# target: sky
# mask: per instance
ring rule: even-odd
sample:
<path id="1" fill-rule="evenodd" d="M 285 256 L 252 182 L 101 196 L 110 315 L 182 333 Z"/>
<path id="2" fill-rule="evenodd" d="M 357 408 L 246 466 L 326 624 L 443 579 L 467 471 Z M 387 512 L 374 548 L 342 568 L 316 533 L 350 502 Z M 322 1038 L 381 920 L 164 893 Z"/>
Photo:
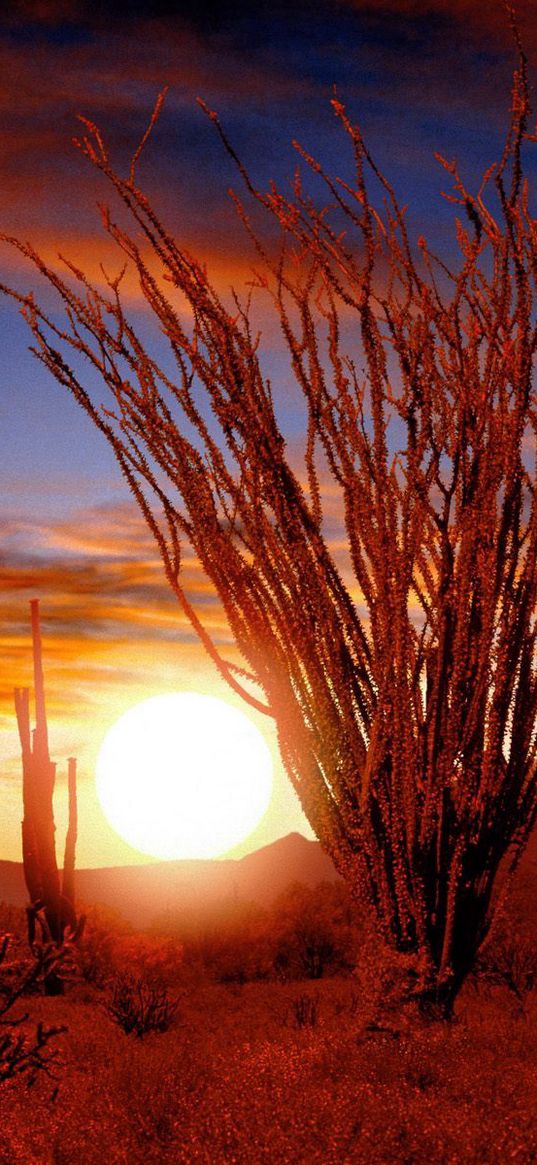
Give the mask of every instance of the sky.
<path id="1" fill-rule="evenodd" d="M 205 261 L 219 291 L 244 287 L 255 259 L 226 192 L 238 180 L 213 128 L 195 101 L 199 95 L 218 112 L 233 145 L 261 188 L 273 179 L 283 187 L 296 168 L 295 138 L 339 175 L 351 176 L 351 162 L 329 102 L 335 88 L 407 207 L 411 234 L 425 234 L 448 259 L 454 246 L 453 210 L 442 197 L 446 175 L 434 159 L 434 151 L 457 158 L 470 185 L 500 153 L 507 115 L 514 58 L 503 5 L 472 0 L 325 0 L 319 3 L 110 3 L 63 0 L 7 0 L 0 18 L 0 231 L 30 242 L 51 262 L 63 254 L 98 279 L 101 262 L 111 273 L 122 266 L 103 233 L 96 204 L 104 195 L 99 179 L 73 144 L 80 113 L 100 125 L 120 166 L 125 166 L 144 130 L 158 93 L 169 85 L 165 107 L 140 165 L 140 180 L 172 232 Z M 21 770 L 12 688 L 32 685 L 29 599 L 40 598 L 51 754 L 58 763 L 57 812 L 59 842 L 65 827 L 65 780 L 68 755 L 77 755 L 79 772 L 79 866 L 100 866 L 145 860 L 112 832 L 99 808 L 94 789 L 95 760 L 104 735 L 120 714 L 145 697 L 193 689 L 241 704 L 216 674 L 166 586 L 156 551 L 107 447 L 79 407 L 28 352 L 28 331 L 12 302 L 1 301 L 0 442 L 1 513 L 0 536 L 0 858 L 20 860 Z M 257 830 L 228 856 L 238 856 L 295 829 L 313 836 L 281 767 L 273 725 L 251 712 L 273 751 L 276 783 L 270 808 Z M 264 321 L 263 365 L 276 382 L 280 420 L 293 458 L 302 416 L 273 322 Z M 185 563 L 186 589 L 220 644 L 229 637 L 220 606 L 193 555 Z M 24 291 L 36 286 L 35 275 L 6 244 L 0 250 L 1 279 Z M 537 58 L 537 16 L 532 0 L 520 0 L 516 9 L 535 84 Z M 133 279 L 126 279 L 128 306 L 142 329 L 148 325 L 143 301 Z M 343 533 L 334 505 L 330 533 L 335 549 Z"/>

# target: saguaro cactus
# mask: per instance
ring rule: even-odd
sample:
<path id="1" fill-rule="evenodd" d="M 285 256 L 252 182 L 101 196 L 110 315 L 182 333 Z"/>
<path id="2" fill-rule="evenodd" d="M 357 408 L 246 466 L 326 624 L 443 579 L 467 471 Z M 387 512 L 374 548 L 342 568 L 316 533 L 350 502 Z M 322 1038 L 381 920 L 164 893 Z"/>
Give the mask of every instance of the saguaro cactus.
<path id="1" fill-rule="evenodd" d="M 59 967 L 65 948 L 80 936 L 84 918 L 77 920 L 74 901 L 74 874 L 77 827 L 76 760 L 70 757 L 68 762 L 69 822 L 66 840 L 62 883 L 57 865 L 53 803 L 56 765 L 50 760 L 45 701 L 38 599 L 30 602 L 32 629 L 36 727 L 30 731 L 29 689 L 15 689 L 15 705 L 22 752 L 23 794 L 22 848 L 24 873 L 30 901 L 28 912 L 29 941 L 32 949 L 46 947 L 49 955 L 45 959 L 45 991 L 50 994 L 63 993 L 63 982 L 59 973 Z"/>

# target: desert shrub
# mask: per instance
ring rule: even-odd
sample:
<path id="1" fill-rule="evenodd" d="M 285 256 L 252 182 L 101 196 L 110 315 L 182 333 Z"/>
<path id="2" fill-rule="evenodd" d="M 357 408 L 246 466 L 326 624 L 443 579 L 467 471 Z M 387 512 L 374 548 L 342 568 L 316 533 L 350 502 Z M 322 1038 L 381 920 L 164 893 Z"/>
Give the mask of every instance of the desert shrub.
<path id="1" fill-rule="evenodd" d="M 323 883 L 313 889 L 297 884 L 292 885 L 275 903 L 272 919 L 272 930 L 274 938 L 274 970 L 276 978 L 287 979 L 300 978 L 319 979 L 329 975 L 348 974 L 354 967 L 359 956 L 361 924 L 356 908 L 352 904 L 343 883 Z"/>
<path id="2" fill-rule="evenodd" d="M 312 888 L 299 884 L 292 885 L 274 903 L 270 909 L 264 909 L 252 903 L 231 903 L 211 922 L 200 921 L 197 929 L 190 927 L 183 928 L 180 920 L 176 920 L 176 938 L 181 940 L 182 971 L 195 970 L 197 975 L 222 983 L 243 983 L 261 980 L 319 979 L 328 976 L 350 974 L 358 961 L 364 940 L 363 922 L 343 883 L 324 883 Z M 166 923 L 169 933 L 170 919 Z"/>
<path id="3" fill-rule="evenodd" d="M 280 937 L 274 959 L 274 967 L 277 977 L 282 979 L 297 978 L 320 979 L 327 973 L 328 968 L 333 969 L 336 955 L 335 945 L 329 928 L 322 925 L 309 924 L 305 921 L 294 926 Z"/>
<path id="4" fill-rule="evenodd" d="M 515 996 L 521 1010 L 524 1011 L 527 997 L 537 986 L 537 943 L 514 930 L 512 934 L 502 933 L 496 936 L 478 956 L 475 969 L 475 981 L 505 988 Z"/>
<path id="5" fill-rule="evenodd" d="M 216 920 L 200 924 L 196 930 L 192 929 L 184 934 L 183 947 L 184 951 L 182 971 L 195 971 L 197 978 L 205 978 L 216 982 L 235 984 L 268 979 L 272 974 L 273 950 L 270 933 L 269 916 L 265 910 L 252 903 L 236 903 L 227 905 Z"/>
<path id="6" fill-rule="evenodd" d="M 4 975 L 10 943 L 9 935 L 4 935 L 0 940 L 0 1041 L 0 1085 L 23 1078 L 28 1086 L 32 1085 L 40 1074 L 54 1077 L 55 1070 L 59 1065 L 59 1051 L 51 1046 L 56 1037 L 68 1030 L 63 1026 L 47 1026 L 39 1022 L 35 1029 L 29 1029 L 27 1013 L 17 1013 L 15 1006 L 20 999 L 35 983 L 43 969 L 39 958 L 34 960 L 15 983 L 9 975 L 6 981 Z"/>
<path id="7" fill-rule="evenodd" d="M 153 935 L 137 932 L 118 913 L 101 906 L 88 908 L 85 931 L 79 947 L 79 965 L 81 975 L 85 982 L 102 990 L 128 967 L 134 974 L 143 976 L 161 985 L 169 985 L 178 978 L 183 958 L 183 947 L 176 937 L 171 936 Z"/>
<path id="8" fill-rule="evenodd" d="M 175 938 L 137 933 L 123 934 L 117 941 L 114 948 L 114 961 L 119 972 L 126 967 L 134 968 L 136 972 L 152 982 L 161 986 L 171 985 L 180 975 L 184 954 L 182 943 Z"/>
<path id="9" fill-rule="evenodd" d="M 121 968 L 120 946 L 125 937 L 130 935 L 131 929 L 120 914 L 106 907 L 97 905 L 86 908 L 86 923 L 83 936 L 79 944 L 78 955 L 80 974 L 87 983 L 98 988 L 104 988 L 114 977 Z"/>
<path id="10" fill-rule="evenodd" d="M 0 1019 L 0 1086 L 23 1077 L 28 1088 L 34 1084 L 38 1076 L 42 1073 L 50 1077 L 55 1077 L 55 1071 L 60 1065 L 60 1054 L 57 1048 L 51 1047 L 51 1042 L 59 1035 L 67 1031 L 64 1026 L 46 1026 L 39 1022 L 33 1031 L 21 1027 L 27 1019 L 27 1015 L 14 1019 Z"/>
<path id="11" fill-rule="evenodd" d="M 312 1027 L 316 1026 L 318 1018 L 318 1012 L 319 1002 L 317 997 L 305 994 L 302 994 L 292 1000 L 290 1008 L 296 1028 Z"/>
<path id="12" fill-rule="evenodd" d="M 170 998 L 165 988 L 145 978 L 127 974 L 116 975 L 106 1007 L 108 1013 L 127 1035 L 133 1033 L 139 1038 L 151 1032 L 165 1032 L 170 1028 L 178 1006 L 177 1001 Z"/>
<path id="13" fill-rule="evenodd" d="M 249 932 L 242 934 L 238 932 L 214 932 L 205 936 L 197 945 L 197 954 L 207 975 L 217 982 L 240 984 L 270 978 L 272 967 L 272 952 L 263 933 Z"/>

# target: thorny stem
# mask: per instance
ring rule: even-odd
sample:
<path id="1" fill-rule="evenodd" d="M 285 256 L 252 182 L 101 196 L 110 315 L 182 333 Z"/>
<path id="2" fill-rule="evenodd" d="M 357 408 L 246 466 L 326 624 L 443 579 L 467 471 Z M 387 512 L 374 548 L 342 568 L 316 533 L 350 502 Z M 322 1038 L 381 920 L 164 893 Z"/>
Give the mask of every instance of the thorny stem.
<path id="1" fill-rule="evenodd" d="M 135 180 L 138 148 L 127 180 L 115 172 L 99 130 L 90 122 L 78 147 L 104 176 L 134 220 L 131 234 L 104 210 L 104 226 L 139 276 L 140 287 L 176 362 L 174 379 L 151 356 L 124 311 L 119 278 L 100 290 L 70 264 L 64 279 L 27 244 L 9 240 L 56 289 L 67 312 L 67 327 L 53 321 L 31 295 L 18 297 L 34 337 L 36 355 L 79 402 L 109 442 L 158 546 L 168 580 L 219 671 L 252 706 L 275 717 L 283 761 L 313 828 L 341 873 L 373 903 L 384 931 L 397 948 L 415 953 L 425 993 L 441 1002 L 456 993 L 489 926 L 493 888 L 499 868 L 514 869 L 537 811 L 535 617 L 537 590 L 537 507 L 534 464 L 537 412 L 532 377 L 536 340 L 537 231 L 522 170 L 522 147 L 529 117 L 526 57 L 520 47 L 506 148 L 498 166 L 489 167 L 477 196 L 467 189 L 455 163 L 440 159 L 453 183 L 452 200 L 469 222 L 458 221 L 459 270 L 450 270 L 422 238 L 414 249 L 397 199 L 339 100 L 333 109 L 352 147 L 356 174 L 351 182 L 332 177 L 300 147 L 302 159 L 328 191 L 331 206 L 318 206 L 297 179 L 291 194 L 258 191 L 213 112 L 208 111 L 252 198 L 280 224 L 283 247 L 276 258 L 257 235 L 239 198 L 234 198 L 263 264 L 258 280 L 272 303 L 308 413 L 304 470 L 291 466 L 248 315 L 236 296 L 230 313 L 199 262 L 168 233 Z M 220 599 L 244 668 L 226 660 L 182 588 L 181 551 L 186 541 L 193 549 Z M 367 615 L 361 617 L 322 530 L 327 486 L 340 495 L 352 573 Z M 110 405 L 101 408 L 83 385 L 83 356 L 110 390 Z M 190 307 L 190 325 L 150 269 L 147 255 L 157 259 L 165 278 Z M 356 321 L 361 343 L 350 354 L 345 345 Z M 497 206 L 494 215 L 485 200 L 494 174 Z M 323 450 L 329 481 L 319 480 L 319 449 Z M 374 206 L 373 185 L 380 185 L 384 206 Z M 218 430 L 204 420 L 207 402 Z"/>

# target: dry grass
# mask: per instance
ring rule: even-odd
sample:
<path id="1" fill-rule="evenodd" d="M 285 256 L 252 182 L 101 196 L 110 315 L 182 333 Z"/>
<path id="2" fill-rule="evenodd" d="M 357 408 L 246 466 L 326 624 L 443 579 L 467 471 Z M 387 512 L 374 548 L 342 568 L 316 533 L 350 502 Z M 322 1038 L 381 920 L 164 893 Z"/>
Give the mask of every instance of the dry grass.
<path id="1" fill-rule="evenodd" d="M 477 994 L 468 989 L 460 999 L 457 1020 L 452 1025 L 424 1023 L 407 1011 L 380 1016 L 373 1003 L 357 1002 L 356 981 L 332 979 L 315 984 L 316 1022 L 300 1027 L 292 1019 L 297 999 L 311 992 L 311 984 L 248 983 L 239 988 L 207 983 L 184 992 L 172 1029 L 139 1041 L 125 1035 L 107 1016 L 100 994 L 76 989 L 65 999 L 29 999 L 31 1019 L 69 1026 L 61 1041 L 64 1064 L 58 1095 L 52 1095 L 50 1082 L 40 1081 L 31 1092 L 16 1086 L 2 1090 L 0 1165 L 131 1165 L 161 1162 L 213 1165 L 345 1165 L 421 1165 L 529 1165 L 537 1159 L 537 997 L 529 996 L 524 1019 L 506 989 L 493 987 Z"/>

